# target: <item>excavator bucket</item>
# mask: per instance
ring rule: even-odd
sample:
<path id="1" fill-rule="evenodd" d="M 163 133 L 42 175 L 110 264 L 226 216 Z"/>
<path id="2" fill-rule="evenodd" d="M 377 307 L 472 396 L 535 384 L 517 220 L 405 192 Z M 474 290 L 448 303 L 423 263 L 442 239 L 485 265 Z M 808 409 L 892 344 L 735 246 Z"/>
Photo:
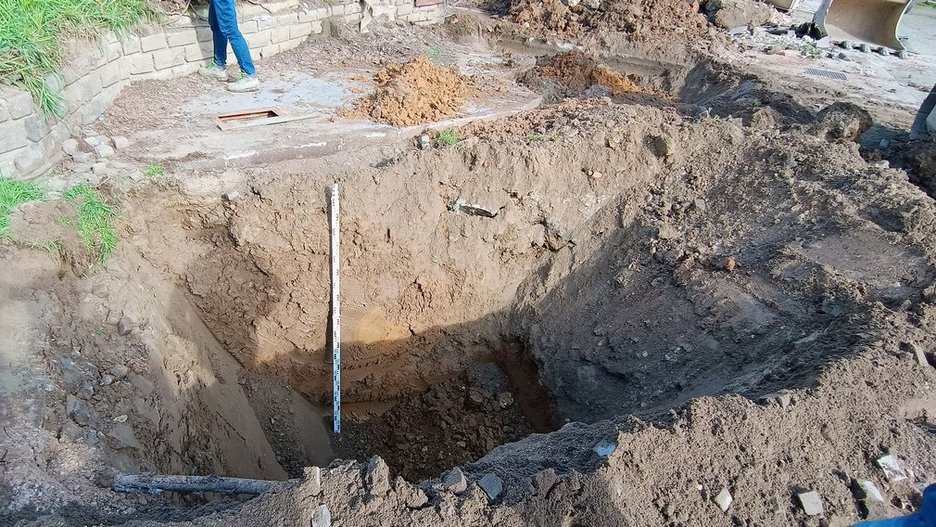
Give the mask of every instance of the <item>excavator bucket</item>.
<path id="1" fill-rule="evenodd" d="M 905 48 L 898 39 L 896 33 L 898 25 L 911 0 L 823 0 L 812 21 L 823 36 L 828 35 L 835 42 L 850 42 L 856 44 L 869 44 L 873 46 L 881 46 L 900 51 Z"/>

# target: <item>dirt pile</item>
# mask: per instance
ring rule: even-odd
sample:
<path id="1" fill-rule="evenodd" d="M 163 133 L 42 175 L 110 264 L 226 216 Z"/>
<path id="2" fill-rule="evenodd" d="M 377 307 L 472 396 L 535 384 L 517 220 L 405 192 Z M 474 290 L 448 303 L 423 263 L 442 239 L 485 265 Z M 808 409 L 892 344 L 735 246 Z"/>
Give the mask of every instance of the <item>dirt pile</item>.
<path id="1" fill-rule="evenodd" d="M 683 0 L 649 0 L 629 1 L 623 0 L 587 1 L 569 0 L 565 2 L 559 0 L 517 0 L 510 7 L 509 16 L 511 21 L 529 30 L 554 34 L 563 38 L 575 39 L 593 30 L 604 32 L 622 34 L 627 40 L 652 44 L 676 41 L 683 43 L 691 43 L 708 35 L 708 24 L 693 6 Z"/>
<path id="2" fill-rule="evenodd" d="M 574 51 L 557 54 L 551 58 L 546 59 L 531 72 L 531 74 L 558 82 L 574 94 L 584 94 L 595 86 L 603 88 L 609 95 L 616 96 L 628 93 L 650 94 L 660 96 L 667 96 L 664 92 L 639 85 L 629 77 L 601 64 L 597 63 L 595 59 L 581 52 Z"/>
<path id="3" fill-rule="evenodd" d="M 373 94 L 361 100 L 349 115 L 367 116 L 379 122 L 384 122 L 397 126 L 408 126 L 436 121 L 455 116 L 462 110 L 465 99 L 475 92 L 470 80 L 460 75 L 456 69 L 437 65 L 424 56 L 420 56 L 405 63 L 387 66 L 375 76 L 376 88 Z"/>
<path id="4" fill-rule="evenodd" d="M 733 29 L 740 26 L 758 26 L 770 21 L 773 11 L 767 4 L 751 0 L 710 0 L 703 2 L 705 11 L 712 23 L 724 29 Z"/>

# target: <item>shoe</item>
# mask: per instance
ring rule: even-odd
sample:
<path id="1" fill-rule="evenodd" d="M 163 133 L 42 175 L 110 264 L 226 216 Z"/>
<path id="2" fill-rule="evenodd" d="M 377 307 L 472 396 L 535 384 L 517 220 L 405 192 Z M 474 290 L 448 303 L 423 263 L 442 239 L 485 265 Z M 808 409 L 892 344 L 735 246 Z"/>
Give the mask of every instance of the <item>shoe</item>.
<path id="1" fill-rule="evenodd" d="M 227 84 L 227 90 L 233 92 L 249 92 L 259 90 L 260 82 L 256 75 L 248 75 L 242 71 L 238 79 Z"/>
<path id="2" fill-rule="evenodd" d="M 229 76 L 227 71 L 216 63 L 212 61 L 210 64 L 201 68 L 198 73 L 203 76 L 222 81 L 229 81 Z"/>

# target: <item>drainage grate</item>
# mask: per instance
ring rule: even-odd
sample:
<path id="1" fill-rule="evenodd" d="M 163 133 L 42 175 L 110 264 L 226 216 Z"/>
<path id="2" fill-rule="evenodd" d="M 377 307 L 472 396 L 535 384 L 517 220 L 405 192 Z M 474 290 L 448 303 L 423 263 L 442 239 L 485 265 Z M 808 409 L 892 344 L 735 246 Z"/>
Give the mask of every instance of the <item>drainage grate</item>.
<path id="1" fill-rule="evenodd" d="M 846 74 L 841 73 L 827 70 L 812 68 L 806 68 L 806 73 L 811 75 L 818 76 L 822 76 L 834 79 L 843 81 L 847 80 Z"/>

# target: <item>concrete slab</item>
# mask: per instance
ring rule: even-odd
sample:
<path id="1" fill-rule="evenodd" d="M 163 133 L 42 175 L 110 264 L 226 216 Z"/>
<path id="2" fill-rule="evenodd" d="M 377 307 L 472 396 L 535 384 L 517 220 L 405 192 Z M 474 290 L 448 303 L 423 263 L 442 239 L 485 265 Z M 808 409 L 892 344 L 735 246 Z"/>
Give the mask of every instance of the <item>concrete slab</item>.
<path id="1" fill-rule="evenodd" d="M 337 115 L 339 109 L 352 107 L 356 100 L 373 91 L 373 69 L 330 69 L 317 72 L 291 71 L 284 69 L 268 70 L 259 91 L 251 93 L 231 93 L 223 89 L 221 83 L 213 84 L 177 102 L 172 119 L 162 119 L 159 126 L 144 128 L 131 134 L 131 145 L 119 153 L 142 163 L 174 163 L 177 169 L 214 170 L 263 164 L 289 159 L 319 157 L 350 148 L 399 143 L 430 129 L 442 129 L 476 120 L 496 118 L 534 108 L 542 102 L 538 95 L 512 81 L 516 71 L 506 68 L 497 53 L 454 47 L 447 52 L 464 75 L 484 75 L 482 95 L 466 101 L 463 114 L 453 119 L 401 129 L 367 120 L 342 118 Z M 214 116 L 222 113 L 271 107 L 282 109 L 286 115 L 309 116 L 301 120 L 223 131 L 218 129 Z M 494 83 L 499 89 L 487 89 Z"/>

